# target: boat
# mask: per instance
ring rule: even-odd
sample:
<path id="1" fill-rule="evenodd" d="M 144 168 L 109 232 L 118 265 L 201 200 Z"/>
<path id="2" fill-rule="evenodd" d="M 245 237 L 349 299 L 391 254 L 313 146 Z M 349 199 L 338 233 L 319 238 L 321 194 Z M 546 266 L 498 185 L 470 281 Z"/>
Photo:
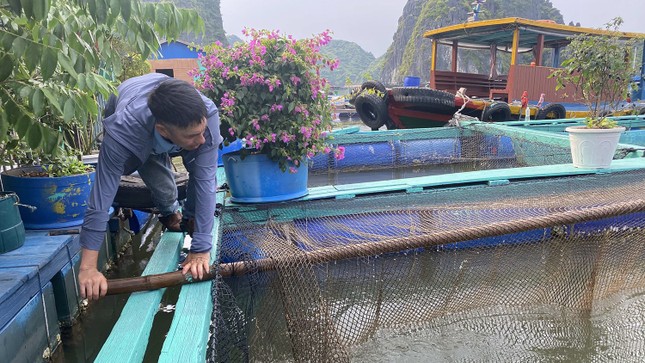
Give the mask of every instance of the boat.
<path id="1" fill-rule="evenodd" d="M 585 106 L 563 91 L 556 91 L 556 81 L 548 77 L 560 63 L 560 55 L 570 41 L 570 37 L 581 34 L 600 35 L 613 33 L 609 31 L 558 24 L 550 21 L 515 18 L 504 18 L 463 23 L 426 31 L 423 36 L 431 41 L 432 53 L 430 64 L 429 84 L 423 87 L 395 87 L 385 90 L 384 85 L 376 86 L 373 81 L 365 86 L 383 93 L 382 98 L 371 95 L 363 96 L 356 108 L 364 123 L 374 130 L 385 125 L 389 129 L 445 126 L 456 112 L 488 122 L 506 121 L 527 119 L 556 119 L 585 117 L 588 113 Z M 459 50 L 475 50 L 490 52 L 490 73 L 481 74 L 459 71 Z M 638 86 L 624 102 L 610 113 L 615 116 L 645 113 L 642 78 L 645 71 L 642 65 L 640 73 L 634 79 Z M 441 47 L 450 47 L 451 61 L 448 70 L 438 69 L 438 57 Z M 498 53 L 510 53 L 510 64 L 504 74 L 498 74 Z M 645 39 L 645 34 L 621 32 L 616 34 L 622 39 Z M 645 65 L 645 57 L 640 57 L 641 61 Z"/>

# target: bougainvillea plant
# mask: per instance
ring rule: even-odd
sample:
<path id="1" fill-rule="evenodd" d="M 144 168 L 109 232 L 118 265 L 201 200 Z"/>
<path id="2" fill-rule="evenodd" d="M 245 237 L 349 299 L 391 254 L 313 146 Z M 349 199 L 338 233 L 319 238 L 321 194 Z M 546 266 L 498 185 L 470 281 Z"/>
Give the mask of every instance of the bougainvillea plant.
<path id="1" fill-rule="evenodd" d="M 331 126 L 331 104 L 327 97 L 328 84 L 326 79 L 320 76 L 320 71 L 324 66 L 332 70 L 338 66 L 338 60 L 329 58 L 320 53 L 320 48 L 331 40 L 329 33 L 324 32 L 311 38 L 297 39 L 277 31 L 244 29 L 243 33 L 248 40 L 226 47 L 219 42 L 207 47 L 199 59 L 201 67 L 192 73 L 197 88 L 214 101 L 218 107 L 225 137 L 244 139 L 245 147 L 242 151 L 242 158 L 253 152 L 265 153 L 273 160 L 279 163 L 281 170 L 295 172 L 302 162 L 318 153 L 333 153 L 338 160 L 344 158 L 344 148 L 334 147 L 329 143 Z"/>

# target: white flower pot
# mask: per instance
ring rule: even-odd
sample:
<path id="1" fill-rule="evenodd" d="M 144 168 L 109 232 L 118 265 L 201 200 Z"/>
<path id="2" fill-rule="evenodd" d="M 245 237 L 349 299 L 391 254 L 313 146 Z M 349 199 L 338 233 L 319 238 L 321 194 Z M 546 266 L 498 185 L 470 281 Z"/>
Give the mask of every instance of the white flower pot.
<path id="1" fill-rule="evenodd" d="M 574 167 L 581 168 L 605 168 L 609 167 L 615 153 L 620 136 L 625 131 L 625 127 L 615 127 L 611 129 L 590 129 L 583 126 L 572 126 L 565 129 L 569 134 L 573 163 Z"/>

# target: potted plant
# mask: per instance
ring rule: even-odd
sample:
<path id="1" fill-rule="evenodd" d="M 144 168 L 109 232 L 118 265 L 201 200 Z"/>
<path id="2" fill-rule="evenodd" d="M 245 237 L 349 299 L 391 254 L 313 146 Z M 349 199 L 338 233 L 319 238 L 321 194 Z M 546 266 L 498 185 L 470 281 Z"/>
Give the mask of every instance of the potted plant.
<path id="1" fill-rule="evenodd" d="M 337 67 L 338 61 L 326 57 L 320 53 L 320 48 L 331 40 L 327 31 L 311 38 L 297 40 L 277 31 L 244 29 L 243 33 L 248 38 L 248 42 L 239 42 L 230 47 L 217 43 L 205 48 L 205 54 L 200 57 L 201 69 L 194 71 L 195 85 L 218 105 L 224 136 L 230 137 L 225 144 L 237 139 L 242 139 L 245 147 L 234 153 L 226 154 L 223 161 L 232 200 L 238 202 L 270 202 L 297 198 L 307 194 L 308 159 L 318 153 L 334 153 L 336 158 L 343 159 L 344 149 L 340 147 L 335 149 L 326 143 L 331 126 L 331 103 L 327 97 L 328 83 L 320 74 L 321 68 L 326 67 L 332 70 Z"/>
<path id="2" fill-rule="evenodd" d="M 122 44 L 126 44 L 144 59 L 159 49 L 159 37 L 174 39 L 183 31 L 202 31 L 205 25 L 195 10 L 180 10 L 171 4 L 146 3 L 139 1 L 112 2 L 108 7 L 105 1 L 86 3 L 73 0 L 54 1 L 11 1 L 0 7 L 0 110 L 0 164 L 12 170 L 3 173 L 4 189 L 19 188 L 18 197 L 26 204 L 43 204 L 33 213 L 21 209 L 23 220 L 28 227 L 49 228 L 78 224 L 84 214 L 75 212 L 87 199 L 87 194 L 69 198 L 80 189 L 88 191 L 93 175 L 80 161 L 79 155 L 92 146 L 91 134 L 95 131 L 99 110 L 96 99 L 105 98 L 116 89 L 109 79 L 120 75 L 123 69 Z M 54 213 L 55 221 L 63 223 L 53 225 L 41 216 L 47 209 Z M 43 189 L 26 189 L 20 187 L 39 181 L 48 186 Z M 79 181 L 69 182 L 62 174 L 77 174 Z M 68 182 L 67 186 L 60 189 L 51 185 Z M 14 168 L 23 165 L 32 166 L 28 171 Z M 61 221 L 59 217 L 68 214 L 73 219 Z M 20 177 L 15 183 L 4 181 Z M 62 195 L 69 188 L 69 194 Z"/>
<path id="3" fill-rule="evenodd" d="M 556 91 L 571 86 L 575 92 L 575 96 L 585 103 L 589 110 L 589 115 L 585 120 L 585 126 L 573 126 L 566 129 L 569 133 L 573 163 L 574 167 L 589 168 L 604 168 L 609 167 L 616 149 L 621 133 L 625 131 L 625 127 L 619 127 L 615 121 L 606 117 L 624 101 L 629 89 L 634 70 L 631 60 L 631 52 L 634 45 L 633 41 L 622 39 L 618 29 L 622 22 L 622 18 L 615 18 L 606 25 L 605 31 L 600 34 L 574 36 L 567 48 L 570 53 L 569 58 L 562 62 L 562 66 L 551 74 L 557 81 Z"/>
<path id="4" fill-rule="evenodd" d="M 65 228 L 80 225 L 83 220 L 88 198 L 95 175 L 94 167 L 83 163 L 78 156 L 62 155 L 46 161 L 41 159 L 42 165 L 25 165 L 3 172 L 1 177 L 4 188 L 16 193 L 22 203 L 33 208 L 21 208 L 21 215 L 26 229 L 46 229 Z"/>

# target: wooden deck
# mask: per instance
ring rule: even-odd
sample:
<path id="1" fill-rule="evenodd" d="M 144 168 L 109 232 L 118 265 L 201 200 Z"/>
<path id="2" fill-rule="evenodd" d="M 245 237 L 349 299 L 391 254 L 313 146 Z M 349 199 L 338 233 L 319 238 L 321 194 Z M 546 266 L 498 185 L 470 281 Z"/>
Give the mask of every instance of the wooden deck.
<path id="1" fill-rule="evenodd" d="M 40 361 L 50 356 L 61 344 L 61 325 L 72 325 L 79 313 L 81 300 L 78 291 L 76 275 L 80 261 L 79 226 L 62 230 L 27 230 L 24 245 L 12 251 L 0 255 L 0 362 L 12 362 L 16 361 L 33 362 Z M 99 254 L 99 266 L 105 266 L 115 256 L 117 251 L 130 234 L 121 228 L 120 222 L 115 222 L 106 235 L 105 242 Z"/>

